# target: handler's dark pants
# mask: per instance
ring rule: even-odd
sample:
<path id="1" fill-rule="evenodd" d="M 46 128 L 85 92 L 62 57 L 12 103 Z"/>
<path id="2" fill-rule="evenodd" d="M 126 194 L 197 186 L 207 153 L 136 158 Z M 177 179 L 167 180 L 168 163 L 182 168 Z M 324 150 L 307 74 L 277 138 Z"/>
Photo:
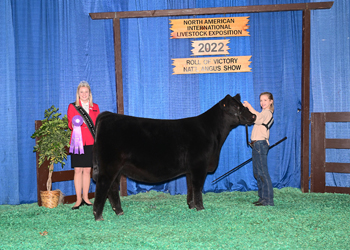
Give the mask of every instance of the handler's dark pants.
<path id="1" fill-rule="evenodd" d="M 269 145 L 267 144 L 266 140 L 260 140 L 255 142 L 252 146 L 253 150 L 252 149 L 253 172 L 254 176 L 257 181 L 259 201 L 264 205 L 268 205 L 272 206 L 274 205 L 273 196 L 273 188 L 267 165 L 267 154 L 269 149 Z"/>

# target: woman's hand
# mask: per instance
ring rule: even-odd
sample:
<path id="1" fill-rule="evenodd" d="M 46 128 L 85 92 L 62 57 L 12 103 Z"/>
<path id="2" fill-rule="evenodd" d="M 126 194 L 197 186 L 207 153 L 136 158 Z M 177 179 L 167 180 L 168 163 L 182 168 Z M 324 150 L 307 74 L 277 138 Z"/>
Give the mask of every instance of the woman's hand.
<path id="1" fill-rule="evenodd" d="M 243 106 L 248 108 L 248 110 L 251 106 L 251 104 L 249 102 L 245 101 L 243 102 Z"/>

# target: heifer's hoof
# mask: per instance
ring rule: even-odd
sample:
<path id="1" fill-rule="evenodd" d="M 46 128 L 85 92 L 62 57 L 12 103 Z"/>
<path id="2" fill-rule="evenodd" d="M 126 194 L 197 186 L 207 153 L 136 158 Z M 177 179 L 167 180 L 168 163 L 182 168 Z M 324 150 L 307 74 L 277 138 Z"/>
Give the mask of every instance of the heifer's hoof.
<path id="1" fill-rule="evenodd" d="M 95 221 L 103 221 L 104 220 L 102 216 L 103 215 L 97 215 L 95 211 L 93 212 L 95 217 Z"/>
<path id="2" fill-rule="evenodd" d="M 194 203 L 195 202 L 189 202 L 188 205 L 189 209 L 194 209 L 195 208 Z"/>
<path id="3" fill-rule="evenodd" d="M 103 217 L 102 216 L 98 218 L 96 217 L 95 216 L 95 221 L 104 221 Z"/>
<path id="4" fill-rule="evenodd" d="M 117 216 L 118 215 L 123 215 L 124 214 L 122 209 L 121 208 L 117 209 L 118 208 L 113 208 L 113 209 Z"/>
<path id="5" fill-rule="evenodd" d="M 203 206 L 200 206 L 196 207 L 197 211 L 204 210 L 204 207 Z"/>

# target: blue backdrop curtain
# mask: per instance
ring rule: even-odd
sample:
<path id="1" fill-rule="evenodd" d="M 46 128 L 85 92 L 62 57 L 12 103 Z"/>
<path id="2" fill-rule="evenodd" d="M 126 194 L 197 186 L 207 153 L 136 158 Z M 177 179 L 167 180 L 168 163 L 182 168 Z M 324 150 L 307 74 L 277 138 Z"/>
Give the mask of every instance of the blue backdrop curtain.
<path id="1" fill-rule="evenodd" d="M 288 12 L 256 13 L 251 13 L 251 46 L 253 58 L 252 60 L 254 91 L 254 96 L 257 98 L 260 92 L 268 91 L 274 94 L 274 98 L 275 110 L 274 114 L 275 122 L 271 129 L 271 136 L 270 142 L 273 143 L 285 137 L 289 138 L 283 144 L 270 151 L 268 158 L 269 170 L 274 187 L 281 188 L 287 186 L 300 187 L 300 151 L 301 111 L 301 81 L 302 15 L 301 11 Z M 259 4 L 271 4 L 271 1 L 259 1 Z M 259 99 L 256 98 L 255 107 L 259 107 Z M 273 1 L 274 4 L 280 4 L 282 1 Z M 297 3 L 306 1 L 292 1 L 289 3 Z"/>
<path id="2" fill-rule="evenodd" d="M 10 125 L 6 120 L 1 120 L 1 127 L 8 129 L 2 131 L 6 138 L 11 135 L 12 139 L 7 139 L 1 146 L 2 155 L 5 159 L 0 168 L 9 173 L 3 176 L 7 180 L 1 183 L 1 194 L 6 196 L 0 200 L 0 204 L 13 204 L 33 202 L 37 201 L 36 186 L 36 166 L 33 148 L 35 141 L 30 137 L 34 131 L 34 121 L 44 119 L 44 110 L 54 105 L 60 109 L 62 116 L 66 114 L 69 103 L 75 100 L 76 89 L 80 81 L 85 80 L 90 83 L 93 93 L 94 101 L 100 105 L 100 109 L 116 112 L 115 105 L 116 101 L 115 90 L 112 27 L 111 21 L 92 21 L 89 14 L 94 7 L 92 3 L 80 1 L 23 1 L 8 1 L 6 16 L 1 17 L 5 20 L 1 24 L 13 33 L 12 37 L 13 41 L 8 43 L 7 47 L 13 46 L 12 54 L 7 54 L 7 57 L 14 61 L 14 78 L 5 83 L 9 91 L 8 95 L 0 100 L 6 105 L 6 114 L 12 117 Z M 60 188 L 66 195 L 74 194 L 74 186 L 73 182 L 53 184 L 53 189 Z M 55 166 L 55 170 L 70 170 L 70 159 L 68 159 L 66 166 L 62 169 L 60 165 Z M 120 6 L 113 6 L 115 10 L 120 11 Z M 11 38 L 9 31 L 7 37 Z M 7 14 L 9 18 L 5 21 Z"/>
<path id="3" fill-rule="evenodd" d="M 311 36 L 312 34 L 311 60 L 312 108 L 312 112 L 349 112 L 350 108 L 350 103 L 349 94 L 350 88 L 349 84 L 350 78 L 350 1 L 335 1 L 333 7 L 328 11 L 323 10 L 313 12 L 311 17 L 312 23 Z M 326 122 L 326 138 L 350 139 L 350 123 L 336 123 Z M 350 149 L 326 149 L 326 162 L 332 162 L 349 163 L 350 153 Z M 350 187 L 350 174 L 330 173 L 326 173 L 326 185 L 331 186 Z M 312 2 L 321 2 L 313 0 Z"/>
<path id="4" fill-rule="evenodd" d="M 32 151 L 35 143 L 30 137 L 34 130 L 34 121 L 43 119 L 44 110 L 53 105 L 60 108 L 62 115 L 66 114 L 68 104 L 74 101 L 77 84 L 82 80 L 87 80 L 91 85 L 94 102 L 99 104 L 101 111 L 108 110 L 117 113 L 114 66 L 113 26 L 111 20 L 91 20 L 88 13 L 122 11 L 193 8 L 309 2 L 305 1 L 244 0 L 192 1 L 129 1 L 83 0 L 77 1 L 5 0 L 0 4 L 4 12 L 0 20 L 2 38 L 0 70 L 2 91 L 0 95 L 4 119 L 0 120 L 2 144 L 0 144 L 0 167 L 2 174 L 0 178 L 0 204 L 14 204 L 36 202 L 36 178 L 35 155 Z M 275 99 L 275 123 L 271 129 L 271 144 L 286 136 L 288 140 L 269 152 L 269 168 L 274 187 L 300 187 L 300 143 L 301 71 L 301 12 L 282 12 L 278 13 L 250 13 L 230 16 L 250 16 L 250 37 L 229 37 L 230 56 L 252 55 L 252 73 L 230 73 L 187 75 L 172 75 L 172 58 L 190 57 L 191 51 L 190 39 L 170 39 L 169 19 L 194 17 L 121 19 L 122 54 L 125 114 L 151 118 L 174 119 L 199 115 L 214 105 L 227 94 L 233 95 L 240 93 L 243 100 L 247 100 L 259 111 L 259 94 L 264 91 L 273 92 Z M 347 99 L 349 88 L 345 85 L 349 73 L 345 71 L 349 58 L 349 21 L 349 4 L 344 0 L 335 2 L 332 10 L 312 11 L 312 93 L 313 109 L 319 111 L 346 111 L 350 107 Z M 213 186 L 211 181 L 251 157 L 251 151 L 245 144 L 244 127 L 240 126 L 231 132 L 222 149 L 218 168 L 215 173 L 208 175 L 203 192 L 209 192 L 257 190 L 250 163 Z M 147 185 L 128 180 L 128 193 L 133 194 L 150 190 L 157 190 L 174 194 L 187 193 L 185 179 L 182 177 L 162 184 Z M 53 189 L 59 188 L 68 195 L 74 194 L 74 186 L 72 182 L 54 184 Z M 332 30 L 322 28 L 330 19 L 334 24 L 341 22 L 334 34 L 327 34 Z M 325 49 L 332 48 L 327 56 L 332 59 L 328 66 L 322 57 Z M 224 15 L 195 16 L 195 18 L 220 17 Z M 326 92 L 333 92 L 333 98 L 326 99 Z M 69 158 L 63 170 L 71 169 Z M 59 164 L 54 170 L 62 170 Z M 348 129 L 345 124 L 341 131 Z M 341 99 L 338 93 L 341 89 Z"/>
<path id="5" fill-rule="evenodd" d="M 134 68 L 126 84 L 133 93 L 124 93 L 127 97 L 125 112 L 132 115 L 156 118 L 179 118 L 197 115 L 207 110 L 227 94 L 234 95 L 239 92 L 244 100 L 249 100 L 258 111 L 259 109 L 259 93 L 269 91 L 275 95 L 276 101 L 275 124 L 271 130 L 271 142 L 275 142 L 284 137 L 288 137 L 286 145 L 275 148 L 269 155 L 269 164 L 274 186 L 279 188 L 287 186 L 300 187 L 300 122 L 301 72 L 301 42 L 302 12 L 281 12 L 279 13 L 269 13 L 230 15 L 228 16 L 250 16 L 250 37 L 230 37 L 230 56 L 245 55 L 252 55 L 252 73 L 203 74 L 188 76 L 171 75 L 172 67 L 168 69 L 156 64 L 167 62 L 171 66 L 171 58 L 184 58 L 191 57 L 190 44 L 190 39 L 174 39 L 169 41 L 169 26 L 165 25 L 167 18 L 152 18 L 129 20 L 129 33 L 133 32 L 134 41 L 129 44 L 127 59 Z M 213 174 L 209 174 L 204 185 L 204 192 L 214 192 L 239 190 L 244 191 L 257 189 L 256 182 L 252 174 L 252 164 L 248 165 L 214 185 L 210 182 L 251 157 L 251 150 L 246 147 L 244 127 L 240 126 L 231 132 L 222 149 L 218 170 Z M 154 189 L 175 194 L 186 193 L 185 176 L 158 186 L 141 184 L 128 179 L 128 193 L 132 194 Z M 257 4 L 243 1 L 208 1 L 204 3 L 199 1 L 185 7 L 192 8 L 248 5 Z M 131 2 L 128 9 L 143 10 L 158 9 L 156 6 Z M 163 46 L 169 46 L 170 53 L 161 53 L 155 57 L 160 61 L 154 61 L 150 53 L 156 53 L 151 49 L 144 51 L 148 48 L 158 48 L 159 52 L 163 50 Z M 180 8 L 177 6 L 157 5 L 161 8 Z M 164 90 L 158 91 L 160 82 L 164 81 Z M 207 16 L 203 15 L 199 17 L 222 17 L 225 15 L 213 15 Z M 169 104 L 169 114 L 164 113 L 164 107 Z M 271 1 L 260 1 L 259 4 L 271 4 Z M 163 76 L 159 71 L 160 67 L 167 72 Z M 160 27 L 151 31 L 149 27 Z M 131 26 L 139 29 L 130 31 Z M 175 18 L 189 18 L 187 17 L 170 17 Z M 176 98 L 175 102 L 170 98 Z M 127 106 L 127 103 L 135 107 Z M 142 85 L 135 88 L 137 84 Z M 141 108 L 140 103 L 144 104 Z"/>
<path id="6" fill-rule="evenodd" d="M 16 100 L 17 87 L 16 82 L 16 75 L 15 48 L 14 43 L 15 37 L 12 17 L 11 0 L 5 0 L 0 2 L 1 9 L 3 13 L 0 18 L 0 32 L 1 36 L 0 43 L 0 56 L 1 60 L 0 65 L 0 73 L 1 85 L 0 98 L 2 109 L 0 122 L 2 143 L 0 145 L 0 168 L 1 172 L 0 177 L 0 204 L 18 204 L 21 200 L 20 196 L 19 171 L 20 173 L 19 156 L 20 155 L 17 129 L 19 125 L 17 119 L 16 111 L 18 106 Z"/>

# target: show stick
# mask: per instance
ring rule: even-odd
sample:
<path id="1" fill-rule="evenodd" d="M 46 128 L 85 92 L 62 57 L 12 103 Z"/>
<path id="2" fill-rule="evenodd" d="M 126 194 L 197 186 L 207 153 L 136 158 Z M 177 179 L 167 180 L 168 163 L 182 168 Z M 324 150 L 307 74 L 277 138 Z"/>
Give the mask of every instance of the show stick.
<path id="1" fill-rule="evenodd" d="M 252 161 L 252 158 L 251 158 L 246 161 L 242 163 L 236 167 L 232 169 L 216 179 L 212 181 L 212 185 L 213 184 L 228 176 L 229 175 L 240 168 Z M 284 137 L 284 138 L 274 144 L 269 147 L 269 150 L 276 146 L 288 138 L 286 137 Z"/>

